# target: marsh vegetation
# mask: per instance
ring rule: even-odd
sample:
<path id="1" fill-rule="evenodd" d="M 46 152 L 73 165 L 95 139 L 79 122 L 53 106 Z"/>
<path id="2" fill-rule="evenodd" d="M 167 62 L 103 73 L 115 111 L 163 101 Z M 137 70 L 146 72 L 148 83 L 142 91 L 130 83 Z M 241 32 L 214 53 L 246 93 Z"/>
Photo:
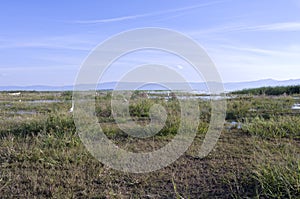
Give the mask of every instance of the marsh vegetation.
<path id="1" fill-rule="evenodd" d="M 18 96 L 13 96 L 5 92 L 1 92 L 0 100 L 0 196 L 6 198 L 14 197 L 37 198 L 49 197 L 64 198 L 198 198 L 300 198 L 300 111 L 291 109 L 294 103 L 299 103 L 299 94 L 274 96 L 246 94 L 237 94 L 227 99 L 226 121 L 219 140 L 213 151 L 205 158 L 198 158 L 196 154 L 199 149 L 209 125 L 211 115 L 211 106 L 210 101 L 204 98 L 195 98 L 193 102 L 198 104 L 200 112 L 200 120 L 196 136 L 193 143 L 189 148 L 180 158 L 170 165 L 158 171 L 141 174 L 135 174 L 118 171 L 110 168 L 98 161 L 87 151 L 76 132 L 73 116 L 69 111 L 71 105 L 72 92 L 23 92 Z M 167 114 L 166 125 L 154 137 L 142 139 L 132 137 L 123 132 L 117 125 L 111 112 L 111 92 L 102 91 L 97 93 L 95 101 L 96 108 L 95 113 L 107 137 L 120 147 L 132 152 L 153 151 L 163 146 L 171 140 L 177 132 L 180 120 L 179 103 L 175 96 L 167 99 L 161 94 L 153 98 L 147 97 L 141 92 L 137 92 L 129 99 L 129 106 L 130 118 L 141 125 L 147 125 L 150 121 L 149 110 L 153 104 L 161 104 L 166 110 Z M 128 118 L 124 118 L 124 124 Z"/>

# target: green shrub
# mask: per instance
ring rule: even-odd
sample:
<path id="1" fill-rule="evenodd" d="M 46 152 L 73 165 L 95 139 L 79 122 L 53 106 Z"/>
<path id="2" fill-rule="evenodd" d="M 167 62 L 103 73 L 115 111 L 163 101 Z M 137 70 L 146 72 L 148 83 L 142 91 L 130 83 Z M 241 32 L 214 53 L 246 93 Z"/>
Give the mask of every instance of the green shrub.
<path id="1" fill-rule="evenodd" d="M 69 115 L 62 114 L 56 113 L 58 114 L 53 113 L 51 114 L 49 114 L 46 120 L 45 125 L 45 131 L 48 132 L 53 132 L 59 135 L 62 135 L 67 132 L 75 132 L 76 130 L 76 128 L 72 117 L 68 114 Z"/>
<path id="2" fill-rule="evenodd" d="M 259 136 L 266 138 L 284 137 L 295 138 L 299 138 L 300 136 L 300 117 L 294 116 L 280 116 L 275 118 L 273 117 L 268 120 L 261 117 L 255 117 L 254 119 L 250 120 L 247 119 L 243 125 L 242 128 L 243 131 L 248 133 L 252 135 Z"/>
<path id="3" fill-rule="evenodd" d="M 72 117 L 69 113 L 68 115 L 64 114 L 55 113 L 51 113 L 51 114 L 44 116 L 39 116 L 28 119 L 23 119 L 19 121 L 14 121 L 8 122 L 6 121 L 5 125 L 1 125 L 0 132 L 0 136 L 5 136 L 9 134 L 20 136 L 35 135 L 39 133 L 54 133 L 58 135 L 63 135 L 64 133 L 71 132 L 75 132 L 75 125 Z"/>
<path id="4" fill-rule="evenodd" d="M 295 161 L 290 161 L 285 164 L 275 164 L 273 165 L 269 164 L 263 165 L 259 165 L 253 176 L 256 181 L 258 185 L 259 193 L 258 193 L 260 197 L 269 198 L 300 198 L 300 161 L 293 160 Z"/>
<path id="5" fill-rule="evenodd" d="M 244 94 L 261 95 L 277 95 L 290 94 L 288 95 L 295 94 L 300 94 L 300 85 L 296 85 L 294 86 L 285 86 L 269 87 L 265 87 L 249 89 L 244 89 L 244 90 L 232 92 L 234 94 Z"/>

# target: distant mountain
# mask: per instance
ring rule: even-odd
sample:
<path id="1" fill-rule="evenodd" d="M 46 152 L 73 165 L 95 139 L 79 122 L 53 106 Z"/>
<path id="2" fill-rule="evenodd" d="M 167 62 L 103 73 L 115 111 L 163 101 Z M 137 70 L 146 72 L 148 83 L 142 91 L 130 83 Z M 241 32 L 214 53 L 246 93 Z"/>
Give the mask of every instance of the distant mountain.
<path id="1" fill-rule="evenodd" d="M 0 86 L 0 91 L 64 91 L 73 90 L 73 86 L 65 86 L 61 87 L 55 86 L 35 85 L 31 85 L 33 86 Z"/>
<path id="2" fill-rule="evenodd" d="M 285 86 L 300 85 L 300 79 L 296 79 L 286 80 L 280 81 L 272 79 L 262 79 L 264 80 L 251 81 L 245 82 L 241 82 L 225 83 L 224 86 L 226 91 L 233 91 L 252 88 L 266 87 Z"/>
<path id="3" fill-rule="evenodd" d="M 267 87 L 269 86 L 273 87 L 277 86 L 281 86 L 300 85 L 300 79 L 294 79 L 281 81 L 270 79 L 264 79 L 262 80 L 253 81 L 239 82 L 232 82 L 224 83 L 224 88 L 226 92 L 234 91 L 251 88 Z M 116 87 L 120 90 L 136 89 L 145 90 L 169 90 L 162 86 L 155 84 L 148 84 L 142 87 L 137 87 L 140 83 L 121 82 L 123 83 L 113 82 L 106 82 L 98 85 L 97 89 L 102 90 L 112 90 L 116 88 Z M 0 91 L 68 91 L 73 90 L 73 86 L 70 85 L 66 86 L 50 86 L 36 85 L 34 86 L 0 86 Z M 193 82 L 189 84 L 193 89 L 205 93 L 209 92 L 207 88 L 206 83 L 202 82 L 199 83 Z M 169 87 L 179 90 L 184 89 L 183 84 L 179 83 L 169 83 Z M 89 88 L 94 88 L 90 86 Z"/>

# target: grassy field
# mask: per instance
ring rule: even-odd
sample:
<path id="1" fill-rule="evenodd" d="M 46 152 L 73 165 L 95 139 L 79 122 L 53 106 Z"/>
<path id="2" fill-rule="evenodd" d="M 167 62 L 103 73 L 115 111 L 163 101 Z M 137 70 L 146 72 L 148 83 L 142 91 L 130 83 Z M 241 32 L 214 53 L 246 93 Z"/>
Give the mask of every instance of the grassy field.
<path id="1" fill-rule="evenodd" d="M 73 116 L 69 111 L 71 104 L 72 92 L 23 92 L 18 96 L 12 96 L 5 92 L 1 92 L 0 98 L 0 198 L 46 198 L 50 197 L 57 198 L 300 198 L 300 110 L 291 110 L 292 104 L 300 102 L 299 95 L 271 96 L 235 95 L 227 100 L 226 122 L 216 146 L 207 157 L 201 159 L 196 156 L 209 125 L 211 107 L 210 102 L 201 98 L 195 101 L 200 107 L 200 122 L 195 140 L 186 152 L 176 161 L 163 169 L 149 173 L 137 174 L 118 171 L 110 168 L 100 162 L 91 155 L 84 146 L 76 132 Z M 178 129 L 180 111 L 178 101 L 175 96 L 166 101 L 164 97 L 159 95 L 148 100 L 142 92 L 136 92 L 130 101 L 129 108 L 131 118 L 136 122 L 142 125 L 149 124 L 149 109 L 153 104 L 158 103 L 165 107 L 168 116 L 164 128 L 156 135 L 151 138 L 139 139 L 129 136 L 120 130 L 112 115 L 110 106 L 111 92 L 98 92 L 96 99 L 96 109 L 95 113 L 108 138 L 121 148 L 135 152 L 156 150 L 172 140 Z"/>

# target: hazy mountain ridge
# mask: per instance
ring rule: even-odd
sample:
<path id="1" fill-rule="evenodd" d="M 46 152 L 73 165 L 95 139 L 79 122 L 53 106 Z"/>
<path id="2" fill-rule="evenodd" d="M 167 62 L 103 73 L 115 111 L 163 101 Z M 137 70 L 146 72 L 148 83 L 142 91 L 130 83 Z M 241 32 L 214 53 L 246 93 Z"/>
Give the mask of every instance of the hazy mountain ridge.
<path id="1" fill-rule="evenodd" d="M 277 86 L 281 86 L 300 85 L 300 79 L 296 79 L 286 80 L 280 81 L 272 79 L 265 79 L 261 80 L 254 81 L 236 82 L 230 82 L 224 83 L 224 88 L 226 92 L 239 90 L 251 88 L 267 87 L 269 86 L 273 87 Z M 66 86 L 54 86 L 36 85 L 31 86 L 0 86 L 0 91 L 34 91 L 62 91 L 73 90 L 73 86 L 70 85 Z M 125 82 L 119 84 L 118 82 L 106 82 L 98 85 L 97 89 L 102 90 L 112 90 L 118 85 L 119 89 L 137 88 L 135 87 L 139 83 L 133 83 Z M 194 82 L 189 83 L 193 89 L 205 92 L 209 91 L 208 90 L 205 82 L 200 82 L 198 83 Z M 163 87 L 151 84 L 141 88 L 144 90 L 164 90 Z M 180 88 L 182 84 L 178 83 L 169 83 L 174 88 Z"/>

